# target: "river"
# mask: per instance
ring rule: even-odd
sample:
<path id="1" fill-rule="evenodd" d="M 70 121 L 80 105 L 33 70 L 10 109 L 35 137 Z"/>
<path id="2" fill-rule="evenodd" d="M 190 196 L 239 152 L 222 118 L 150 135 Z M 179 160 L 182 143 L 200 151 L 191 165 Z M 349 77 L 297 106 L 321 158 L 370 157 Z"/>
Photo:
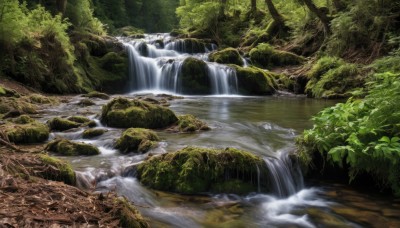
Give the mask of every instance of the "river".
<path id="1" fill-rule="evenodd" d="M 400 227 L 400 201 L 360 192 L 342 185 L 317 182 L 303 183 L 303 178 L 298 168 L 293 166 L 287 158 L 288 153 L 295 151 L 295 138 L 305 129 L 312 127 L 310 118 L 325 107 L 334 105 L 336 101 L 309 99 L 295 95 L 260 97 L 239 96 L 235 80 L 214 80 L 214 94 L 209 96 L 188 96 L 170 101 L 170 108 L 178 114 L 192 114 L 206 122 L 211 127 L 210 131 L 191 133 L 174 133 L 158 130 L 157 132 L 162 140 L 157 147 L 145 154 L 133 154 L 123 155 L 113 148 L 114 141 L 121 135 L 123 129 L 110 128 L 102 125 L 99 119 L 101 108 L 107 101 L 94 98 L 96 105 L 88 107 L 81 107 L 76 104 L 84 97 L 71 97 L 68 102 L 46 111 L 40 120 L 44 122 L 55 116 L 84 115 L 96 121 L 98 128 L 106 128 L 108 132 L 97 138 L 90 140 L 82 139 L 83 128 L 68 132 L 51 133 L 51 138 L 62 137 L 95 145 L 100 149 L 101 155 L 90 157 L 63 157 L 71 162 L 74 168 L 78 173 L 80 186 L 103 192 L 116 191 L 119 195 L 127 197 L 142 213 L 153 227 L 338 227 Z M 187 146 L 213 147 L 218 148 L 233 147 L 251 152 L 264 158 L 270 169 L 274 192 L 268 193 L 257 192 L 246 195 L 220 194 L 182 195 L 151 190 L 141 185 L 129 167 L 142 161 L 150 154 L 154 155 L 178 150 Z M 148 57 L 139 56 L 136 52 L 138 41 L 134 41 L 127 46 L 131 51 L 131 69 L 133 87 L 131 93 L 120 95 L 113 95 L 134 98 L 146 92 L 138 91 L 144 89 L 153 92 L 165 92 L 174 93 L 179 92 L 179 84 L 166 82 L 177 82 L 179 68 L 166 67 L 171 61 L 165 61 L 165 57 L 183 59 L 187 56 L 195 56 L 201 59 L 208 58 L 204 53 L 195 55 L 183 54 L 167 49 L 153 50 L 157 46 L 149 46 L 153 54 Z M 236 77 L 229 67 L 222 65 L 209 63 L 210 69 L 217 69 L 211 71 L 228 78 Z M 155 37 L 147 37 L 146 43 L 150 44 Z M 162 77 L 170 77 L 171 80 L 162 81 Z M 148 63 L 147 67 L 135 67 Z M 154 79 L 146 81 L 142 76 Z M 176 41 L 176 49 L 181 48 Z"/>

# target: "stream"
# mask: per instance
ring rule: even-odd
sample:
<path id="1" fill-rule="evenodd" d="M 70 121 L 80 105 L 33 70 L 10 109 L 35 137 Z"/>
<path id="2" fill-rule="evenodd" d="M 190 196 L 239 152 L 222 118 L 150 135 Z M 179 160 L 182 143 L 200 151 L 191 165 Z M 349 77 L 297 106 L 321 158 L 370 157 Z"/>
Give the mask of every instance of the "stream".
<path id="1" fill-rule="evenodd" d="M 324 108 L 334 105 L 336 101 L 309 99 L 295 95 L 260 97 L 239 96 L 235 72 L 223 64 L 207 63 L 214 94 L 207 96 L 188 96 L 170 101 L 170 107 L 176 114 L 192 114 L 204 121 L 211 127 L 210 131 L 191 133 L 174 133 L 158 130 L 158 134 L 162 140 L 158 146 L 145 154 L 133 154 L 123 155 L 113 148 L 114 141 L 121 135 L 123 129 L 110 128 L 101 124 L 99 117 L 102 105 L 106 104 L 108 100 L 93 99 L 97 105 L 86 107 L 82 107 L 77 104 L 84 98 L 80 96 L 70 97 L 68 102 L 45 111 L 40 120 L 44 122 L 56 116 L 84 115 L 96 121 L 98 128 L 105 128 L 109 131 L 103 135 L 91 140 L 82 139 L 83 128 L 73 131 L 52 133 L 50 138 L 63 137 L 71 140 L 93 144 L 100 149 L 101 155 L 90 157 L 61 157 L 71 162 L 78 175 L 79 186 L 102 192 L 115 191 L 120 195 L 128 198 L 148 220 L 152 227 L 337 227 L 400 227 L 400 201 L 360 192 L 338 184 L 322 183 L 303 183 L 303 178 L 299 169 L 291 164 L 287 154 L 295 150 L 295 138 L 305 129 L 312 127 L 310 118 Z M 147 156 L 176 151 L 189 145 L 194 146 L 220 148 L 233 147 L 251 152 L 264 158 L 269 169 L 274 190 L 270 193 L 255 192 L 247 195 L 220 194 L 182 195 L 151 190 L 141 185 L 130 167 L 144 160 Z M 211 44 L 201 53 L 185 50 L 185 45 L 164 34 L 159 35 L 149 35 L 143 40 L 124 41 L 131 58 L 130 75 L 131 93 L 114 96 L 134 97 L 161 93 L 180 94 L 179 74 L 183 60 L 189 55 L 207 61 L 207 53 L 217 48 Z M 144 42 L 148 53 L 144 57 L 140 52 Z M 160 46 L 159 39 L 163 40 L 164 44 Z"/>

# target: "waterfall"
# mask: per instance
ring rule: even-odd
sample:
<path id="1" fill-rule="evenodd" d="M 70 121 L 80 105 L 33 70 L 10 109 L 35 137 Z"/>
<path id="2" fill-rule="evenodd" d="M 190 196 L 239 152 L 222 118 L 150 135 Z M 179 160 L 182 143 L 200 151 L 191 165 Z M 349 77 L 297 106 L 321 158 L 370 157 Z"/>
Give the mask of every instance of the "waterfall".
<path id="1" fill-rule="evenodd" d="M 286 197 L 294 194 L 304 188 L 303 177 L 300 168 L 297 164 L 293 164 L 290 159 L 288 154 L 281 154 L 278 158 L 274 158 L 270 157 L 264 159 L 269 172 L 269 184 L 272 189 L 273 193 L 280 197 Z"/>
<path id="2" fill-rule="evenodd" d="M 130 92 L 143 91 L 147 91 L 181 93 L 182 89 L 182 66 L 186 58 L 193 57 L 203 61 L 208 59 L 208 52 L 217 49 L 216 44 L 209 44 L 199 43 L 193 40 L 178 40 L 170 41 L 170 36 L 163 34 L 158 34 L 154 35 L 146 35 L 145 39 L 140 39 L 128 40 L 120 38 L 120 40 L 124 45 L 128 53 L 129 59 L 129 81 L 128 83 Z M 211 87 L 212 95 L 223 95 L 238 94 L 238 83 L 235 70 L 232 68 L 221 64 L 206 62 L 207 66 L 207 73 L 210 81 L 210 85 L 205 85 Z M 180 53 L 197 53 L 194 55 Z"/>

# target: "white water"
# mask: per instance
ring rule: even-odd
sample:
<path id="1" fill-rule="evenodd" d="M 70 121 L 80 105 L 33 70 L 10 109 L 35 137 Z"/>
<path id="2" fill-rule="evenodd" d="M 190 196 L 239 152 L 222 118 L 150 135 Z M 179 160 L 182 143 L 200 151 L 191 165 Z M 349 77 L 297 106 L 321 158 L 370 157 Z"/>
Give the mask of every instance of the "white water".
<path id="1" fill-rule="evenodd" d="M 215 44 L 208 45 L 210 49 L 208 49 L 205 44 L 203 53 L 189 54 L 196 52 L 193 50 L 186 50 L 185 40 L 177 40 L 171 41 L 171 37 L 164 34 L 159 35 L 146 35 L 145 39 L 128 40 L 120 38 L 121 42 L 123 42 L 128 52 L 130 61 L 129 68 L 129 84 L 130 92 L 148 91 L 157 92 L 162 91 L 177 94 L 182 94 L 181 70 L 184 60 L 189 57 L 193 57 L 205 61 L 208 59 L 208 52 L 215 50 L 216 48 Z M 208 75 L 212 91 L 210 95 L 234 95 L 238 94 L 238 83 L 235 70 L 232 68 L 221 64 L 206 62 Z M 160 45 L 161 42 L 166 45 Z"/>

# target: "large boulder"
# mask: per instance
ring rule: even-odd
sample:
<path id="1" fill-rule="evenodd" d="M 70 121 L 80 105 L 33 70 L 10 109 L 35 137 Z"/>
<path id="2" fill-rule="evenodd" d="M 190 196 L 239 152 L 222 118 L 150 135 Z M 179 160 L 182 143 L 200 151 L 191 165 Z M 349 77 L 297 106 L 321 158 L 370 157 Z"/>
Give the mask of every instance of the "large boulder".
<path id="1" fill-rule="evenodd" d="M 159 156 L 154 156 L 138 165 L 137 170 L 138 177 L 141 183 L 152 188 L 160 190 L 189 194 L 194 194 L 207 192 L 244 194 L 252 192 L 268 190 L 267 181 L 264 179 L 268 170 L 263 159 L 248 152 L 231 148 L 223 149 L 197 148 L 195 147 L 188 147 L 176 152 L 163 154 Z"/>
<path id="2" fill-rule="evenodd" d="M 39 122 L 33 119 L 26 115 L 23 115 L 10 121 L 5 124 L 0 126 L 0 130 L 3 131 L 10 141 L 17 144 L 34 143 L 41 143 L 47 140 L 49 136 L 49 129 L 46 125 Z"/>
<path id="3" fill-rule="evenodd" d="M 111 127 L 124 128 L 140 128 L 159 129 L 167 127 L 173 124 L 179 120 L 174 113 L 174 112 L 167 108 L 159 105 L 155 105 L 141 100 L 136 99 L 132 100 L 124 98 L 115 98 L 110 102 L 104 106 L 103 106 L 102 110 L 101 121 L 107 125 Z"/>
<path id="4" fill-rule="evenodd" d="M 158 136 L 157 135 L 154 131 L 146 129 L 140 128 L 130 128 L 125 131 L 124 131 L 122 135 L 117 141 L 115 145 L 115 148 L 120 150 L 122 153 L 135 152 L 145 153 L 146 152 L 155 146 L 159 140 Z"/>
<path id="5" fill-rule="evenodd" d="M 256 65 L 260 67 L 267 68 L 283 66 L 294 65 L 298 65 L 304 62 L 305 58 L 289 52 L 276 50 L 271 46 L 270 45 L 265 43 L 261 43 L 250 51 L 250 58 L 252 62 Z"/>
<path id="6" fill-rule="evenodd" d="M 204 122 L 200 120 L 194 116 L 190 114 L 185 114 L 187 115 L 182 115 L 178 116 L 178 121 L 175 125 L 168 129 L 169 131 L 178 132 L 193 132 L 203 130 L 210 130 L 210 127 Z"/>
<path id="7" fill-rule="evenodd" d="M 51 130 L 62 131 L 70 130 L 71 129 L 81 127 L 87 127 L 85 126 L 93 127 L 97 125 L 94 121 L 82 116 L 73 116 L 66 119 L 64 118 L 56 117 L 48 121 L 47 123 Z"/>
<path id="8" fill-rule="evenodd" d="M 171 42 L 166 45 L 166 48 L 169 49 L 184 53 L 194 54 L 197 53 L 202 53 L 206 52 L 206 43 L 203 41 L 199 39 L 191 38 L 186 38 L 184 39 L 178 39 Z"/>
<path id="9" fill-rule="evenodd" d="M 182 94 L 198 95 L 207 94 L 211 94 L 211 83 L 208 74 L 208 68 L 207 64 L 203 61 L 192 57 L 188 57 L 190 58 L 185 59 L 182 66 L 181 72 Z"/>
<path id="10" fill-rule="evenodd" d="M 214 52 L 209 55 L 209 59 L 210 61 L 219 63 L 224 64 L 233 64 L 241 66 L 245 65 L 244 64 L 243 60 L 239 53 L 236 49 L 232 48 L 225 48 L 227 49 L 222 49 L 224 50 Z"/>
<path id="11" fill-rule="evenodd" d="M 56 139 L 47 144 L 46 149 L 46 151 L 52 152 L 60 155 L 67 156 L 75 156 L 84 155 L 88 156 L 101 154 L 98 148 L 90 144 L 74 142 L 64 139 Z"/>
<path id="12" fill-rule="evenodd" d="M 247 68 L 236 66 L 237 65 L 232 65 L 236 70 L 237 77 L 238 81 L 239 89 L 242 94 L 255 95 L 270 95 L 276 92 L 277 85 L 273 73 L 264 70 L 256 67 L 245 67 Z"/>

